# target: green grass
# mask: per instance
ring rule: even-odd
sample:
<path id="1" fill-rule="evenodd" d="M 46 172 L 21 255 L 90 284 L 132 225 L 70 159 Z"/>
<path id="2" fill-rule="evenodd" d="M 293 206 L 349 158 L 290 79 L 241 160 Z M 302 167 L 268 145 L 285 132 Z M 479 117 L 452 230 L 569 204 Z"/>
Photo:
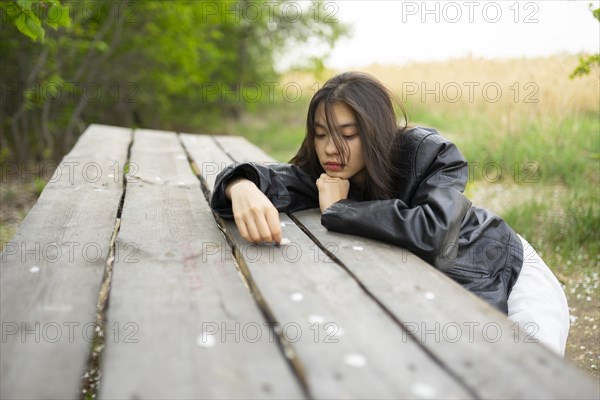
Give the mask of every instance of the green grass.
<path id="1" fill-rule="evenodd" d="M 36 177 L 32 183 L 34 188 L 36 197 L 39 197 L 41 194 L 46 185 L 47 182 L 43 179 L 39 177 Z"/>
<path id="2" fill-rule="evenodd" d="M 211 115 L 202 117 L 202 133 L 239 135 L 243 136 L 256 145 L 272 157 L 281 162 L 287 162 L 294 156 L 304 137 L 306 113 L 308 105 L 304 103 L 282 103 L 272 103 L 258 104 L 253 112 L 245 112 L 239 120 L 224 120 L 219 116 Z"/>
<path id="3" fill-rule="evenodd" d="M 509 122 L 508 127 L 499 125 L 483 113 L 468 113 L 458 114 L 453 112 L 441 113 L 431 112 L 424 108 L 417 108 L 411 113 L 412 119 L 436 128 L 449 138 L 455 142 L 469 163 L 478 163 L 482 166 L 493 162 L 501 168 L 502 179 L 510 179 L 518 183 L 564 184 L 572 189 L 599 183 L 600 123 L 597 114 L 586 114 L 562 116 L 554 116 L 542 115 L 528 120 Z M 471 168 L 475 175 L 474 180 L 485 179 L 483 168 Z M 534 165 L 538 168 L 535 172 Z"/>
<path id="4" fill-rule="evenodd" d="M 560 199 L 556 204 L 534 200 L 508 210 L 501 215 L 515 230 L 528 239 L 544 260 L 554 271 L 564 275 L 580 272 L 585 273 L 596 271 L 600 264 L 600 244 L 597 227 L 600 226 L 600 216 L 597 194 L 591 191 L 580 193 L 571 193 Z"/>

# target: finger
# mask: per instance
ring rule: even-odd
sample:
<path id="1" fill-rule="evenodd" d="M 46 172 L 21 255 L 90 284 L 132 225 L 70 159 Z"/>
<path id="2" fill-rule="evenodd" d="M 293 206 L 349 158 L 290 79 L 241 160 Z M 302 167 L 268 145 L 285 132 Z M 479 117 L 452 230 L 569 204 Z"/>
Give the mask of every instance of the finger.
<path id="1" fill-rule="evenodd" d="M 265 214 L 261 214 L 257 215 L 255 219 L 258 230 L 259 235 L 262 242 L 271 242 L 273 241 L 273 237 L 272 237 L 270 228 L 266 218 L 266 212 Z"/>
<path id="2" fill-rule="evenodd" d="M 250 239 L 249 241 L 254 242 L 252 243 L 257 243 L 261 242 L 261 236 L 259 232 L 259 230 L 253 217 L 250 217 L 245 220 L 249 235 Z"/>
<path id="3" fill-rule="evenodd" d="M 273 239 L 277 244 L 281 243 L 282 237 L 281 229 L 281 225 L 278 210 L 274 209 L 266 213 L 266 219 Z"/>
<path id="4" fill-rule="evenodd" d="M 246 240 L 250 241 L 250 237 L 248 231 L 248 230 L 244 221 L 242 218 L 235 217 L 234 219 L 239 232 L 242 237 Z"/>
<path id="5" fill-rule="evenodd" d="M 324 183 L 328 183 L 328 182 L 330 178 L 326 173 L 322 173 L 319 178 L 318 178 L 316 183 L 319 190 L 321 190 L 324 188 L 323 185 Z"/>

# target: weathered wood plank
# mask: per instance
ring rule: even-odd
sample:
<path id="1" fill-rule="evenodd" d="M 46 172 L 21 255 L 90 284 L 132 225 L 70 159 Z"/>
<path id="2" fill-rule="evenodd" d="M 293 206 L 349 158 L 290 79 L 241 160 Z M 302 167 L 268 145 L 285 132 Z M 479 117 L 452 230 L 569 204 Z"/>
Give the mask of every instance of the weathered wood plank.
<path id="1" fill-rule="evenodd" d="M 227 221 L 227 229 L 233 236 L 257 292 L 278 323 L 291 345 L 298 361 L 303 367 L 310 391 L 315 398 L 409 398 L 420 397 L 469 398 L 470 394 L 438 365 L 429 356 L 394 320 L 387 315 L 345 270 L 326 257 L 313 243 L 285 214 L 280 214 L 286 245 L 276 246 L 247 244 L 240 236 L 233 221 Z"/>
<path id="2" fill-rule="evenodd" d="M 78 398 L 81 385 L 81 379 L 87 363 L 94 334 L 96 305 L 109 245 L 122 192 L 122 174 L 131 137 L 130 129 L 93 125 L 84 132 L 71 152 L 63 159 L 35 205 L 1 255 L 0 278 L 0 318 L 2 326 L 0 373 L 0 398 Z"/>
<path id="3" fill-rule="evenodd" d="M 315 398 L 470 397 L 468 393 L 430 359 L 400 327 L 394 320 L 388 317 L 344 270 L 328 259 L 300 229 L 284 214 L 280 214 L 285 238 L 289 243 L 280 247 L 249 244 L 241 239 L 233 221 L 226 221 L 228 231 L 237 245 L 237 252 L 246 261 L 242 266 L 258 299 L 278 323 L 279 330 L 288 341 L 288 350 L 304 372 L 310 391 Z M 194 144 L 182 137 L 192 159 L 202 159 L 207 154 L 216 154 L 213 150 L 207 149 L 208 142 Z M 230 141 L 224 148 L 235 157 L 248 154 L 244 140 Z M 252 160 L 271 161 L 269 157 L 254 148 Z"/>
<path id="4" fill-rule="evenodd" d="M 227 154 L 231 156 L 232 159 L 239 163 L 250 162 L 268 163 L 276 161 L 258 147 L 243 137 L 239 136 L 235 136 L 215 135 L 214 138 Z"/>
<path id="5" fill-rule="evenodd" d="M 130 160 L 139 167 L 135 175 L 137 182 L 128 182 L 118 241 L 121 245 L 134 243 L 138 251 L 129 262 L 121 258 L 114 266 L 107 325 L 122 328 L 128 323 L 136 343 L 126 343 L 123 337 L 119 340 L 111 340 L 107 336 L 100 398 L 304 398 L 303 392 L 281 353 L 251 295 L 241 280 L 231 256 L 231 250 L 224 241 L 179 142 L 174 134 L 151 131 L 136 131 Z"/>
<path id="6" fill-rule="evenodd" d="M 360 282 L 370 294 L 376 298 L 403 323 L 407 330 L 437 357 L 445 367 L 466 382 L 479 397 L 492 399 L 501 398 L 521 399 L 542 398 L 598 398 L 598 384 L 573 365 L 557 357 L 522 331 L 502 314 L 465 290 L 449 278 L 406 250 L 377 241 L 328 231 L 320 224 L 320 210 L 307 210 L 293 214 L 296 219 L 336 256 Z"/>
<path id="7" fill-rule="evenodd" d="M 223 149 L 213 137 L 208 135 L 180 134 L 179 136 L 186 149 L 190 154 L 199 173 L 202 177 L 211 191 L 214 186 L 216 177 L 226 166 L 232 163 L 231 158 L 227 155 Z"/>

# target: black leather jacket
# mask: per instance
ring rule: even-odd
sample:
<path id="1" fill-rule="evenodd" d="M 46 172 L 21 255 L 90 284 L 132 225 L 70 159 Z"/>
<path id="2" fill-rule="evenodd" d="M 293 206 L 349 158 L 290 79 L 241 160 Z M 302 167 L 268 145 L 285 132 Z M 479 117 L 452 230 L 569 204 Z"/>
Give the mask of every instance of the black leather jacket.
<path id="1" fill-rule="evenodd" d="M 321 222 L 328 230 L 372 238 L 392 243 L 408 250 L 425 260 L 489 303 L 506 313 L 508 296 L 519 274 L 523 261 L 523 249 L 519 237 L 500 217 L 484 209 L 473 206 L 463 193 L 468 177 L 468 164 L 455 146 L 432 129 L 417 127 L 400 134 L 399 153 L 397 160 L 396 193 L 392 200 L 367 200 L 351 187 L 348 199 L 336 202 L 322 214 Z M 251 163 L 228 166 L 217 178 L 210 205 L 216 213 L 225 218 L 232 218 L 231 204 L 225 197 L 225 186 L 233 177 L 242 176 L 254 182 L 280 212 L 292 212 L 319 206 L 316 179 L 294 165 L 286 164 L 263 165 Z"/>

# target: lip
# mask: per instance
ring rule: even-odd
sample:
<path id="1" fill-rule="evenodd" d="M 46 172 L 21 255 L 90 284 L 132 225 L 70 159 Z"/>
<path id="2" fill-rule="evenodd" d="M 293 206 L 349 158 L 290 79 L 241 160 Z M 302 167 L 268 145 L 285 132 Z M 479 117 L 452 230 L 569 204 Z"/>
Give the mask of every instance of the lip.
<path id="1" fill-rule="evenodd" d="M 342 170 L 343 166 L 344 165 L 334 162 L 325 162 L 324 165 L 326 170 L 333 171 L 338 171 Z"/>

